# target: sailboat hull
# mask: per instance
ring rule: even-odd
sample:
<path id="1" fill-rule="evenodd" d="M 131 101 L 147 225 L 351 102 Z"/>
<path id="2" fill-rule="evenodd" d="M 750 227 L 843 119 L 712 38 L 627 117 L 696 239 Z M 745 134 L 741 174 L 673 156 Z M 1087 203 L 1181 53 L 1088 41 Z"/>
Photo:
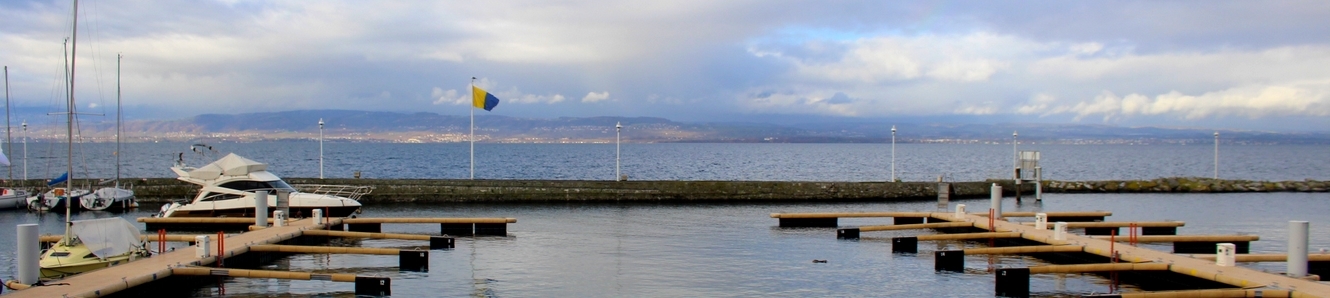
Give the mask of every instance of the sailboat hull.
<path id="1" fill-rule="evenodd" d="M 86 245 L 80 244 L 69 246 L 57 243 L 45 252 L 39 261 L 41 278 L 60 278 L 129 262 L 134 260 L 139 255 L 134 252 L 130 252 L 110 257 L 104 259 L 93 256 L 91 251 Z"/>
<path id="2" fill-rule="evenodd" d="M 25 208 L 27 201 L 28 195 L 27 191 L 7 189 L 3 189 L 3 195 L 0 195 L 0 210 L 7 209 L 12 209 Z"/>
<path id="3" fill-rule="evenodd" d="M 82 209 L 94 211 L 117 211 L 129 209 L 137 207 L 137 203 L 134 200 L 134 192 L 130 190 L 109 187 L 100 189 L 92 194 L 81 197 L 79 201 Z"/>

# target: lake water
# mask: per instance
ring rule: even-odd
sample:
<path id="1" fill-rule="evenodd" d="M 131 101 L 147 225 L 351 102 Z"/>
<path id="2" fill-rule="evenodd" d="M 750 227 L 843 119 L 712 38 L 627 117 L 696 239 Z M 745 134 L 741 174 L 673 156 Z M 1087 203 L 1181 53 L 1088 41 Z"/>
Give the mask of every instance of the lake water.
<path id="1" fill-rule="evenodd" d="M 622 144 L 621 171 L 636 180 L 887 181 L 891 178 L 891 144 Z M 1040 150 L 1045 179 L 1059 180 L 1113 180 L 1170 177 L 1210 177 L 1214 175 L 1214 146 L 1196 145 L 1020 145 L 1019 150 Z M 470 172 L 468 144 L 324 143 L 324 177 L 349 178 L 358 170 L 364 178 L 468 179 Z M 481 144 L 476 144 L 476 179 L 610 180 L 614 178 L 615 144 Z M 269 170 L 283 177 L 319 177 L 319 147 L 318 142 L 213 143 L 217 153 L 201 155 L 190 152 L 188 143 L 145 143 L 123 144 L 122 177 L 175 177 L 169 168 L 183 151 L 188 165 L 201 166 L 232 152 L 269 165 Z M 952 181 L 972 181 L 1011 177 L 1013 149 L 1011 145 L 945 144 L 896 144 L 896 177 L 905 181 L 935 181 L 940 174 Z M 1229 145 L 1220 147 L 1219 176 L 1225 179 L 1269 180 L 1330 179 L 1330 146 L 1298 145 Z M 76 157 L 75 177 L 115 177 L 114 144 L 81 144 Z M 66 158 L 62 144 L 28 144 L 28 178 L 46 180 L 65 172 Z M 10 155 L 15 178 L 23 178 L 21 145 Z M 0 169 L 0 176 L 9 174 Z"/>
<path id="2" fill-rule="evenodd" d="M 401 297 L 455 297 L 790 296 L 958 296 L 991 297 L 994 289 L 990 266 L 1036 266 L 1045 262 L 1024 256 L 967 257 L 966 273 L 933 273 L 933 250 L 984 246 L 976 242 L 921 242 L 918 255 L 891 254 L 890 237 L 929 234 L 933 231 L 866 232 L 859 241 L 836 240 L 834 228 L 778 228 L 772 212 L 937 211 L 935 201 L 885 203 L 679 204 L 547 204 L 367 205 L 364 217 L 515 217 L 507 237 L 458 238 L 456 249 L 431 251 L 430 272 L 398 272 L 395 256 L 297 255 L 269 264 L 265 269 L 348 273 L 392 277 L 394 295 Z M 1179 234 L 1254 234 L 1262 238 L 1251 246 L 1252 253 L 1283 253 L 1289 220 L 1311 221 L 1311 250 L 1329 249 L 1330 193 L 1273 193 L 1265 194 L 1047 194 L 1043 203 L 1006 201 L 1006 211 L 1114 211 L 1111 221 L 1148 220 L 1186 220 Z M 742 180 L 884 180 L 890 166 L 887 146 L 859 144 L 636 144 L 624 146 L 624 170 L 638 179 Z M 1143 179 L 1164 176 L 1207 176 L 1212 170 L 1212 146 L 1028 146 L 1043 153 L 1050 180 Z M 613 145 L 480 145 L 477 169 L 478 178 L 511 179 L 596 179 L 613 175 Z M 353 167 L 368 177 L 457 178 L 466 175 L 466 144 L 328 144 L 328 176 L 345 177 Z M 955 181 L 1004 176 L 1010 145 L 910 145 L 897 145 L 898 175 L 907 180 L 932 180 L 936 172 L 947 172 Z M 1221 159 L 1221 177 L 1263 180 L 1326 179 L 1327 147 L 1303 146 L 1232 146 L 1233 156 L 1254 156 L 1244 161 Z M 354 286 L 348 283 L 228 278 L 223 284 L 198 287 L 194 296 L 255 297 L 351 296 Z M 271 170 L 285 177 L 317 177 L 317 143 L 219 144 L 250 158 L 272 164 Z M 1108 280 L 1094 275 L 1035 275 L 1030 288 L 1037 295 L 1070 295 L 1106 292 Z M 137 161 L 133 176 L 166 177 L 174 155 L 168 149 L 185 148 L 186 144 L 139 144 L 141 153 L 124 155 Z M 39 223 L 43 233 L 60 233 L 62 218 L 18 211 L 0 211 L 0 247 L 14 247 L 15 224 Z M 424 248 L 419 241 L 379 240 L 347 240 L 332 244 L 371 247 Z M 384 225 L 384 232 L 438 233 L 438 225 Z M 12 249 L 0 253 L 0 277 L 11 278 L 15 273 Z M 79 218 L 118 216 L 132 220 L 156 209 L 147 205 L 145 211 L 123 214 L 88 212 L 76 214 Z M 841 226 L 891 223 L 889 219 L 842 219 Z M 1284 263 L 1242 264 L 1263 270 L 1283 271 Z M 973 206 L 987 206 L 987 199 L 952 201 Z M 1170 250 L 1168 245 L 1148 245 L 1155 249 Z"/>

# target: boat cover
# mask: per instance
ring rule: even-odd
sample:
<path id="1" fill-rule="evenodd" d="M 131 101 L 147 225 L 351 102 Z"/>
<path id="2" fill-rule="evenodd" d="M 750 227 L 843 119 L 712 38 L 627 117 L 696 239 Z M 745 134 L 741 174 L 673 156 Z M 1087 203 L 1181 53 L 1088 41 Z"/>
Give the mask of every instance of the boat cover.
<path id="1" fill-rule="evenodd" d="M 192 178 L 206 180 L 213 180 L 223 176 L 244 176 L 254 172 L 266 171 L 266 164 L 251 160 L 232 153 L 214 162 L 188 172 L 188 176 Z"/>
<path id="2" fill-rule="evenodd" d="M 109 218 L 73 221 L 72 232 L 94 255 L 103 258 L 120 255 L 130 251 L 141 245 L 142 241 L 138 228 L 123 218 L 114 217 Z"/>

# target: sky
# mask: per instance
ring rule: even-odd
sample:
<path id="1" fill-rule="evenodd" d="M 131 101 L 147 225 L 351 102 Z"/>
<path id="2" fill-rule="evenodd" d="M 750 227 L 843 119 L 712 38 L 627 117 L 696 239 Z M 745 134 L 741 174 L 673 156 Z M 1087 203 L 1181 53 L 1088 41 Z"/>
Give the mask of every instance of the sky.
<path id="1" fill-rule="evenodd" d="M 476 113 L 520 117 L 649 116 L 696 122 L 758 121 L 775 123 L 801 121 L 1067 123 L 1279 131 L 1328 131 L 1330 122 L 1330 1 L 714 1 L 673 0 L 669 1 L 396 1 L 86 0 L 80 2 L 75 85 L 80 111 L 102 112 L 115 105 L 116 53 L 122 54 L 121 83 L 126 118 L 177 119 L 208 113 L 240 113 L 316 109 L 341 109 L 467 115 L 472 81 L 502 100 L 493 111 Z M 32 112 L 63 109 L 64 39 L 71 35 L 71 1 L 0 0 L 0 64 L 8 66 L 12 106 Z"/>

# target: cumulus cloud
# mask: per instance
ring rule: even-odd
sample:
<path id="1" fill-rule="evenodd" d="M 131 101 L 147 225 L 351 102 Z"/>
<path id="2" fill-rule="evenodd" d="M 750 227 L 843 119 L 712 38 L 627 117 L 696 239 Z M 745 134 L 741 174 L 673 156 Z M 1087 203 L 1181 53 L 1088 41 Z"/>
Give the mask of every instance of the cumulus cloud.
<path id="1" fill-rule="evenodd" d="M 1175 91 L 1156 95 L 1152 97 L 1136 93 L 1120 96 L 1108 91 L 1103 92 L 1092 100 L 1056 107 L 1057 110 L 1075 114 L 1077 119 L 1094 116 L 1102 117 L 1105 122 L 1133 116 L 1166 115 L 1182 119 L 1192 120 L 1215 116 L 1235 116 L 1249 118 L 1260 118 L 1278 115 L 1321 116 L 1330 116 L 1330 80 L 1317 80 L 1275 85 L 1262 85 L 1244 86 L 1192 95 Z"/>
<path id="2" fill-rule="evenodd" d="M 580 100 L 585 103 L 592 103 L 602 101 L 609 99 L 609 91 L 604 91 L 599 93 L 594 92 L 590 92 L 585 96 Z"/>

